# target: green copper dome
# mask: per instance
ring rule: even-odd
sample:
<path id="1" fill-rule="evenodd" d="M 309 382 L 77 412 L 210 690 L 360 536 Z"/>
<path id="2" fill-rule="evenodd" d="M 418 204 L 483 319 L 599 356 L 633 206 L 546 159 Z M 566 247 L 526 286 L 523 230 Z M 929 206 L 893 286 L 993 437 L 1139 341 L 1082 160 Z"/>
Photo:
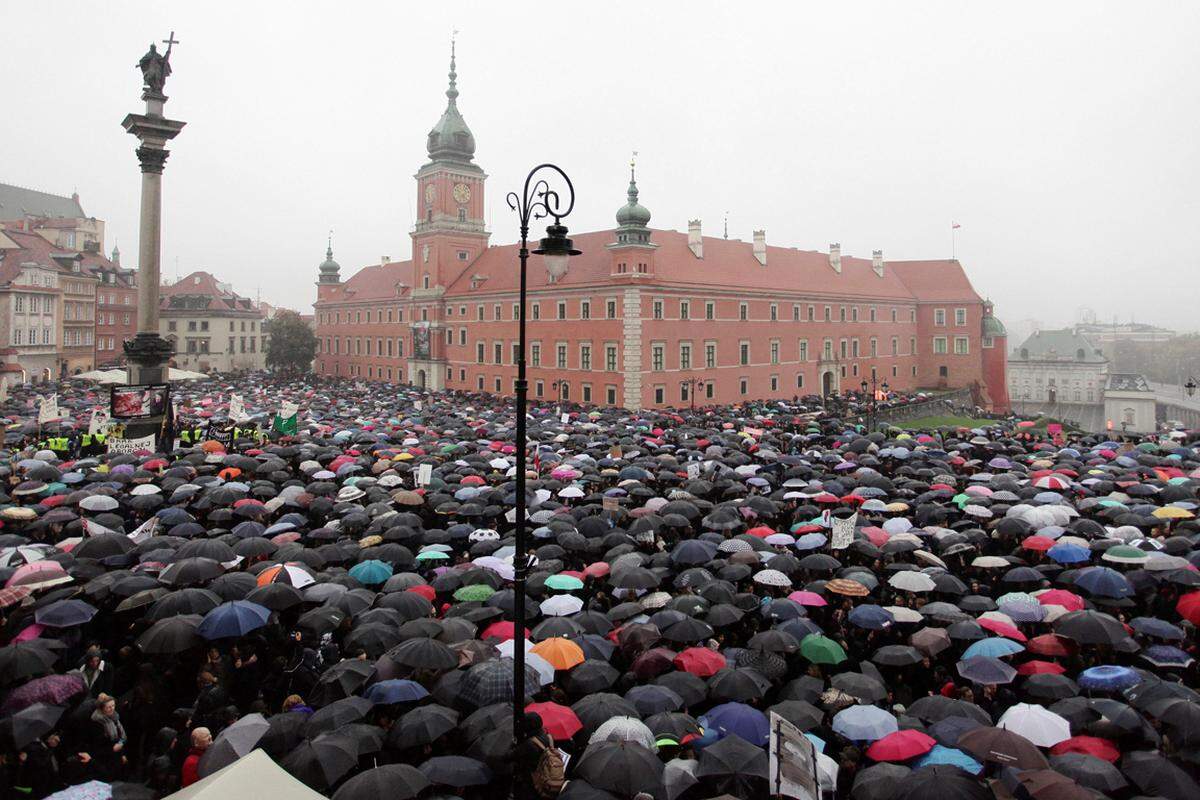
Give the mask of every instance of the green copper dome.
<path id="1" fill-rule="evenodd" d="M 639 227 L 646 227 L 651 219 L 651 212 L 646 208 L 638 203 L 639 194 L 635 180 L 631 169 L 631 178 L 627 194 L 627 203 L 616 212 L 616 220 L 619 226 L 624 227 L 634 226 Z"/>
<path id="2" fill-rule="evenodd" d="M 340 265 L 333 258 L 331 239 L 327 246 L 326 259 L 319 265 L 319 281 L 327 283 L 336 283 L 340 281 Z"/>
<path id="3" fill-rule="evenodd" d="M 476 146 L 474 137 L 458 109 L 456 102 L 459 93 L 456 87 L 456 70 L 453 44 L 449 76 L 449 86 L 446 92 L 449 104 L 438 122 L 429 133 L 427 143 L 427 150 L 431 160 L 455 161 L 468 163 L 472 161 Z"/>
<path id="4" fill-rule="evenodd" d="M 1007 336 L 1006 328 L 999 319 L 989 314 L 983 317 L 982 328 L 983 336 L 992 338 L 1005 337 Z"/>

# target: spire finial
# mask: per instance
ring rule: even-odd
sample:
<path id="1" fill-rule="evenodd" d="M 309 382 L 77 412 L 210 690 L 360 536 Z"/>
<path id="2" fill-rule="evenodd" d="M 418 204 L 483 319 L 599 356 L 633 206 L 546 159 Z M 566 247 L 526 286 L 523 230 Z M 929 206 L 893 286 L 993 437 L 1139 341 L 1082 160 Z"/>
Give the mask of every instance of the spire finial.
<path id="1" fill-rule="evenodd" d="M 332 260 L 333 256 L 332 251 L 332 237 L 333 229 L 331 228 L 328 233 L 327 244 L 327 260 Z"/>
<path id="2" fill-rule="evenodd" d="M 449 79 L 449 85 L 446 94 L 451 104 L 455 104 L 458 93 L 456 86 L 456 37 L 458 32 L 456 28 L 452 32 L 450 70 L 448 75 Z"/>
<path id="3" fill-rule="evenodd" d="M 635 179 L 635 173 L 636 159 L 638 155 L 638 151 L 634 150 L 632 153 L 630 162 L 631 176 L 631 184 Z"/>
<path id="4" fill-rule="evenodd" d="M 724 233 L 723 237 L 727 240 L 728 238 L 728 215 L 730 213 L 726 210 L 724 220 Z"/>

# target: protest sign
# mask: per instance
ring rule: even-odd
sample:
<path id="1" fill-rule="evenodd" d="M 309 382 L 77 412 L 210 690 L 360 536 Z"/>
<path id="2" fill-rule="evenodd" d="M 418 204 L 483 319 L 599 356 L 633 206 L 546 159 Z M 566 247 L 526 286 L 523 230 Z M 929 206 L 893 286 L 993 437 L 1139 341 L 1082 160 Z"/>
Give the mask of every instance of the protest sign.
<path id="1" fill-rule="evenodd" d="M 819 800 L 820 796 L 816 766 L 816 756 L 814 744 L 794 725 L 776 713 L 769 712 L 770 730 L 768 748 L 768 772 L 771 794 L 803 800 Z"/>
<path id="2" fill-rule="evenodd" d="M 857 518 L 857 512 L 850 517 L 845 519 L 837 518 L 832 518 L 832 524 L 831 549 L 836 550 L 845 549 L 849 547 L 853 540 Z"/>
<path id="3" fill-rule="evenodd" d="M 141 450 L 154 451 L 156 438 L 153 434 L 146 436 L 128 439 L 122 438 L 109 438 L 107 442 L 107 449 L 109 454 L 131 454 Z"/>
<path id="4" fill-rule="evenodd" d="M 39 399 L 38 420 L 38 424 L 41 424 L 59 420 L 62 416 L 58 407 L 56 393 L 47 397 Z"/>
<path id="5" fill-rule="evenodd" d="M 417 482 L 419 486 L 427 486 L 431 481 L 433 464 L 426 463 L 420 465 L 418 469 Z"/>

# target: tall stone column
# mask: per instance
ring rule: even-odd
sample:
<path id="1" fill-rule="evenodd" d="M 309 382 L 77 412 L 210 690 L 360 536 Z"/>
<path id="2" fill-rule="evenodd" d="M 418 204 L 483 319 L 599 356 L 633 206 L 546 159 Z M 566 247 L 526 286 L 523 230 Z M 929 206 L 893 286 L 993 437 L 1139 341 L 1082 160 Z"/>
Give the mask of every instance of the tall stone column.
<path id="1" fill-rule="evenodd" d="M 138 138 L 139 144 L 136 150 L 142 173 L 138 271 L 138 331 L 135 338 L 124 345 L 129 367 L 129 382 L 134 384 L 159 383 L 165 381 L 167 362 L 173 351 L 170 343 L 159 334 L 162 175 L 169 152 L 164 145 L 181 131 L 185 123 L 163 117 L 163 106 L 168 98 L 161 91 L 170 72 L 169 58 L 174 39 L 171 35 L 166 53 L 160 55 L 153 44 L 138 65 L 143 74 L 145 114 L 128 114 L 121 124 L 125 130 Z"/>

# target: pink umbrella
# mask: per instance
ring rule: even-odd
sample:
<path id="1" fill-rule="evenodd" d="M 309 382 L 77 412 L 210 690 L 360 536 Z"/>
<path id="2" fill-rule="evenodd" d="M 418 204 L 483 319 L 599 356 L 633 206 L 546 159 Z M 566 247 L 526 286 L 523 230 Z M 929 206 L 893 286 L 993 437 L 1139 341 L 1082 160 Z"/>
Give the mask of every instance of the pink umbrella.
<path id="1" fill-rule="evenodd" d="M 827 605 L 827 601 L 819 595 L 813 592 L 800 590 L 793 592 L 788 595 L 788 599 L 792 600 L 804 606 L 818 607 Z"/>
<path id="2" fill-rule="evenodd" d="M 6 588 L 17 586 L 28 586 L 32 588 L 42 588 L 68 582 L 72 580 L 66 573 L 62 565 L 55 561 L 43 560 L 31 563 L 18 568 L 5 584 Z"/>
<path id="3" fill-rule="evenodd" d="M 12 640 L 14 642 L 23 642 L 32 640 L 40 637 L 45 628 L 40 623 L 32 623 L 20 631 Z"/>

